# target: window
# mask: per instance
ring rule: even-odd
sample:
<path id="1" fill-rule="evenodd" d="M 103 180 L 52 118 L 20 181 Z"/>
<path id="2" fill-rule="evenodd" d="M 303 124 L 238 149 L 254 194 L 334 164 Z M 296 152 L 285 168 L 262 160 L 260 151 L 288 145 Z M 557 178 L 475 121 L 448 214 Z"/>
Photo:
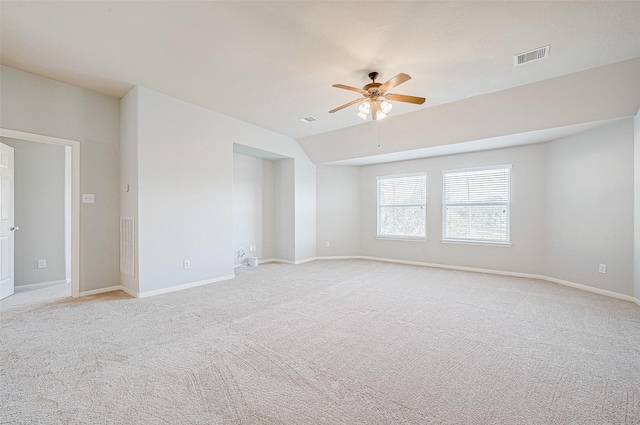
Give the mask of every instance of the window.
<path id="1" fill-rule="evenodd" d="M 443 210 L 443 241 L 449 241 L 499 243 L 509 243 L 510 239 L 509 229 L 510 201 L 510 175 L 511 165 L 459 170 L 443 170 L 443 189 L 444 195 Z"/>
<path id="2" fill-rule="evenodd" d="M 377 177 L 378 207 L 378 226 L 377 237 L 415 239 L 426 239 L 426 173 Z"/>

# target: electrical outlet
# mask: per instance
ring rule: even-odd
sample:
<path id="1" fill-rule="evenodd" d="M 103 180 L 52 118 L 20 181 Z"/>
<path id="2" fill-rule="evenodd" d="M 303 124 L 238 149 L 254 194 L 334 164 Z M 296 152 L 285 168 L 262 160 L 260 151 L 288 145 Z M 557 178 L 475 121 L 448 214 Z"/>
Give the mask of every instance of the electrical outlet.
<path id="1" fill-rule="evenodd" d="M 95 203 L 95 195 L 93 194 L 83 194 L 82 197 L 82 203 Z"/>
<path id="2" fill-rule="evenodd" d="M 184 260 L 183 263 L 183 268 L 185 269 L 189 269 L 190 267 L 190 260 Z"/>
<path id="3" fill-rule="evenodd" d="M 250 246 L 250 253 L 252 253 L 256 251 L 256 249 L 257 251 L 256 246 Z"/>
<path id="4" fill-rule="evenodd" d="M 329 248 L 330 246 L 330 242 L 326 242 L 325 245 L 326 248 Z"/>
<path id="5" fill-rule="evenodd" d="M 37 267 L 38 269 L 42 269 L 46 268 L 46 260 L 38 260 L 37 263 Z"/>
<path id="6" fill-rule="evenodd" d="M 604 264 L 599 264 L 599 270 L 598 268 L 599 273 L 606 274 L 607 270 L 607 266 Z"/>
<path id="7" fill-rule="evenodd" d="M 427 252 L 426 246 L 425 248 L 424 246 L 421 250 L 421 253 L 426 254 Z"/>

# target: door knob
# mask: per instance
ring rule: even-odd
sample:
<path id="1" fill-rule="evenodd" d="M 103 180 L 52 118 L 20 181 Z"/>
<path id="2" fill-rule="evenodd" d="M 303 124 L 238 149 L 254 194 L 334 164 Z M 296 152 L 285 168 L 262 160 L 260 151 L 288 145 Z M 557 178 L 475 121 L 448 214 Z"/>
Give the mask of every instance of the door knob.
<path id="1" fill-rule="evenodd" d="M 17 226 L 16 227 L 12 227 L 8 230 L 12 231 L 16 231 L 19 230 L 19 227 Z"/>

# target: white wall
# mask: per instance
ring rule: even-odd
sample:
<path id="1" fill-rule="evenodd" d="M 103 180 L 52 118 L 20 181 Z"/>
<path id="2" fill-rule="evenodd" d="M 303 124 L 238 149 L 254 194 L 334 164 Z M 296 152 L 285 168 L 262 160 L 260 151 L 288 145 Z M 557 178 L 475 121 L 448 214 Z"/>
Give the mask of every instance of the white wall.
<path id="1" fill-rule="evenodd" d="M 549 143 L 359 167 L 318 166 L 318 256 L 343 255 L 357 255 L 548 276 L 625 295 L 634 295 L 633 225 L 634 120 L 629 118 L 602 127 Z M 500 164 L 512 164 L 511 191 L 511 247 L 449 244 L 441 243 L 442 221 L 442 170 Z M 376 239 L 376 176 L 427 171 L 428 177 L 427 206 L 427 242 Z M 352 240 L 354 233 L 348 230 L 354 218 L 342 215 L 358 208 L 360 212 L 360 246 L 341 251 L 342 245 Z M 336 253 L 329 253 L 324 244 L 330 237 L 337 237 Z M 598 274 L 598 264 L 607 264 L 607 274 Z M 361 193 L 357 206 L 347 194 Z M 342 187 L 346 190 L 342 196 L 329 196 Z M 359 171 L 359 185 L 352 182 Z M 636 127 L 635 134 L 637 144 L 638 131 Z"/>
<path id="2" fill-rule="evenodd" d="M 299 261 L 314 258 L 316 255 L 316 183 L 316 167 L 305 157 L 295 160 L 295 256 L 295 260 Z"/>
<path id="3" fill-rule="evenodd" d="M 233 164 L 233 143 L 292 158 L 276 161 L 273 165 L 273 212 L 275 233 L 273 237 L 274 257 L 295 261 L 297 254 L 315 256 L 315 167 L 293 139 L 273 133 L 143 87 L 139 87 L 123 98 L 123 166 L 129 174 L 128 180 L 137 180 L 137 203 L 139 283 L 137 291 L 143 293 L 183 285 L 233 276 L 234 257 Z M 183 260 L 191 260 L 191 269 L 183 269 Z M 132 215 L 137 213 L 133 201 L 130 206 Z"/>
<path id="4" fill-rule="evenodd" d="M 512 148 L 367 166 L 361 168 L 360 188 L 361 192 L 361 255 L 496 270 L 529 273 L 538 273 L 542 267 L 541 260 L 543 246 L 544 210 L 544 144 Z M 469 245 L 441 243 L 442 231 L 442 170 L 502 164 L 512 164 L 511 177 L 511 247 Z M 376 176 L 410 173 L 427 171 L 427 242 L 377 239 L 377 189 Z"/>
<path id="5" fill-rule="evenodd" d="M 119 273 L 118 217 L 119 213 L 119 101 L 111 97 L 3 66 L 0 70 L 0 124 L 2 128 L 73 140 L 80 142 L 81 193 L 95 193 L 96 204 L 81 204 L 80 225 L 80 291 L 84 291 L 116 285 L 120 282 Z"/>
<path id="6" fill-rule="evenodd" d="M 545 194 L 546 214 L 545 275 L 627 295 L 633 295 L 633 130 L 633 119 L 629 119 L 604 127 L 558 140 L 548 144 L 546 155 L 547 168 Z M 598 264 L 607 264 L 607 274 L 598 273 Z"/>
<path id="7" fill-rule="evenodd" d="M 232 194 L 233 160 L 231 137 L 234 129 L 232 121 L 213 112 L 145 88 L 139 87 L 138 132 L 138 179 L 139 289 L 142 293 L 174 286 L 233 275 L 233 198 Z M 191 269 L 183 269 L 183 260 L 191 261 Z"/>
<path id="8" fill-rule="evenodd" d="M 334 131 L 298 139 L 305 151 L 316 164 L 430 147 L 447 145 L 582 123 L 599 121 L 631 116 L 636 113 L 640 96 L 640 58 L 629 60 L 580 72 L 445 104 L 433 106 L 402 115 L 391 115 L 383 121 L 356 125 Z M 353 116 L 354 124 L 360 119 Z M 380 144 L 378 148 L 378 127 Z"/>
<path id="9" fill-rule="evenodd" d="M 274 209 L 275 213 L 274 226 L 274 252 L 275 258 L 288 261 L 295 261 L 295 237 L 296 233 L 295 212 L 296 207 L 295 198 L 295 180 L 294 159 L 282 159 L 274 162 L 274 171 L 273 175 L 274 183 Z"/>
<path id="10" fill-rule="evenodd" d="M 261 259 L 273 258 L 274 203 L 273 198 L 273 161 L 233 153 L 233 204 L 234 254 L 235 264 L 246 264 L 248 256 L 255 256 Z M 237 254 L 241 247 L 246 255 L 240 259 Z M 248 252 L 252 245 L 257 246 L 257 251 L 253 253 Z"/>
<path id="11" fill-rule="evenodd" d="M 634 297 L 638 300 L 640 300 L 640 109 L 634 119 Z"/>
<path id="12" fill-rule="evenodd" d="M 15 286 L 49 282 L 66 281 L 65 223 L 65 147 L 7 138 L 0 138 L 3 143 L 13 147 L 15 164 L 14 189 L 15 223 L 20 229 L 15 235 Z M 47 268 L 37 269 L 37 260 L 46 260 Z"/>
<path id="13" fill-rule="evenodd" d="M 316 251 L 318 257 L 331 256 L 351 256 L 360 255 L 360 222 L 361 218 L 360 199 L 360 168 L 344 166 L 317 166 L 317 240 Z M 326 247 L 326 242 L 330 242 L 330 247 Z"/>
<path id="14" fill-rule="evenodd" d="M 65 276 L 67 282 L 71 282 L 72 276 L 72 214 L 72 159 L 72 148 L 69 146 L 65 146 L 65 191 L 64 195 L 65 211 L 65 267 L 66 271 Z"/>
<path id="15" fill-rule="evenodd" d="M 139 292 L 139 225 L 138 202 L 139 191 L 138 178 L 138 129 L 139 91 L 137 86 L 121 99 L 120 104 L 120 216 L 134 219 L 134 277 L 120 272 L 120 284 L 135 293 Z M 123 190 L 124 184 L 129 186 L 129 192 Z"/>

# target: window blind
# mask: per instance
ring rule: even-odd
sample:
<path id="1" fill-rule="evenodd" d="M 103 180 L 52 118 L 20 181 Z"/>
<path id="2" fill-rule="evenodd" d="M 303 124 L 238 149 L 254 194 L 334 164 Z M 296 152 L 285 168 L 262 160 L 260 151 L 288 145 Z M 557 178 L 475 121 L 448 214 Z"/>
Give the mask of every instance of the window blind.
<path id="1" fill-rule="evenodd" d="M 443 189 L 444 195 L 443 210 L 443 239 L 457 241 L 500 242 L 509 242 L 510 172 L 512 166 L 507 165 L 494 168 L 471 169 L 443 171 Z"/>
<path id="2" fill-rule="evenodd" d="M 402 238 L 426 238 L 426 173 L 417 174 L 377 177 L 378 189 L 378 229 L 377 233 L 379 237 Z"/>

